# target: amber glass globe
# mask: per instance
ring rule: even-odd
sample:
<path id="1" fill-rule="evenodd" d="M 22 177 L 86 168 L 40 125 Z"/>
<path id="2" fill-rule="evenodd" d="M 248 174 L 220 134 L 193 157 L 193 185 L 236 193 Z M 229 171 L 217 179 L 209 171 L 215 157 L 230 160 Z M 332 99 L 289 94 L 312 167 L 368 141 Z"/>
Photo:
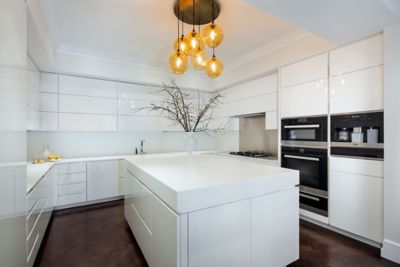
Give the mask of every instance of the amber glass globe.
<path id="1" fill-rule="evenodd" d="M 203 51 L 204 49 L 204 43 L 203 39 L 200 34 L 196 32 L 193 29 L 193 31 L 189 33 L 187 39 L 188 37 L 189 49 L 189 54 L 193 56 L 194 55 L 198 53 L 199 51 Z"/>
<path id="2" fill-rule="evenodd" d="M 223 34 L 222 28 L 218 25 L 213 23 L 211 23 L 204 28 L 202 34 L 204 41 L 207 46 L 211 48 L 216 47 L 220 44 L 222 43 L 224 35 Z"/>
<path id="3" fill-rule="evenodd" d="M 182 74 L 187 70 L 189 63 L 188 59 L 188 55 L 183 52 L 179 50 L 177 50 L 172 53 L 169 58 L 169 64 L 171 71 L 175 74 Z"/>
<path id="4" fill-rule="evenodd" d="M 179 50 L 187 54 L 189 54 L 189 43 L 188 38 L 183 35 L 180 36 L 180 37 L 176 39 L 173 45 L 174 52 L 178 50 L 178 42 L 179 44 Z"/>
<path id="5" fill-rule="evenodd" d="M 207 60 L 205 64 L 205 71 L 208 76 L 214 78 L 220 76 L 224 69 L 223 62 L 214 56 L 213 56 L 208 59 Z"/>
<path id="6" fill-rule="evenodd" d="M 203 70 L 205 67 L 205 63 L 207 59 L 207 53 L 206 55 L 205 51 L 202 51 L 196 54 L 197 55 L 192 56 L 191 61 L 194 68 L 198 70 Z"/>

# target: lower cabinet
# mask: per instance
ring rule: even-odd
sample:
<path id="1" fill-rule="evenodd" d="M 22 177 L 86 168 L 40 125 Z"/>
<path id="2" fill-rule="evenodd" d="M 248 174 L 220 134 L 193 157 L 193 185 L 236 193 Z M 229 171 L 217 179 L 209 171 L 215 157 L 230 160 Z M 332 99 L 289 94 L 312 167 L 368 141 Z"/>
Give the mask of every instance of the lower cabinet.
<path id="1" fill-rule="evenodd" d="M 33 189 L 27 196 L 27 206 L 26 229 L 26 236 L 27 266 L 33 266 L 36 257 L 45 233 L 50 219 L 53 208 L 54 198 L 55 197 L 53 188 L 57 178 L 56 169 L 52 168 Z"/>
<path id="2" fill-rule="evenodd" d="M 86 163 L 80 162 L 76 163 L 62 163 L 56 167 L 58 173 L 57 182 L 57 206 L 68 206 L 79 203 L 86 202 L 87 200 L 87 173 Z"/>
<path id="3" fill-rule="evenodd" d="M 89 162 L 87 164 L 87 201 L 109 198 L 119 196 L 119 160 L 111 160 L 107 161 Z"/>
<path id="4" fill-rule="evenodd" d="M 298 204 L 298 188 L 277 192 L 271 194 L 226 204 L 183 214 L 177 214 L 155 195 L 128 170 L 125 170 L 125 217 L 149 266 L 154 267 L 182 267 L 227 266 L 231 267 L 254 266 L 284 266 L 298 259 L 299 243 L 299 217 Z M 278 254 L 279 258 L 271 256 Z M 277 204 L 282 208 L 276 208 Z"/>
<path id="5" fill-rule="evenodd" d="M 330 162 L 330 175 L 329 179 L 330 201 L 330 222 L 332 226 L 382 244 L 383 228 L 383 161 L 355 159 L 335 157 L 331 157 Z"/>

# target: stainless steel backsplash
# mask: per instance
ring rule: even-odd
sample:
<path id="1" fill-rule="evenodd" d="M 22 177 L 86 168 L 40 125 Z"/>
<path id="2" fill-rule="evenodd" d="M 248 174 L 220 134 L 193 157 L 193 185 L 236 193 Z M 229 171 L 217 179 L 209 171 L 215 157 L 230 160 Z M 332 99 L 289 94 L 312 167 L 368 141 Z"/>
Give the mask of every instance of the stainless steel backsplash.
<path id="1" fill-rule="evenodd" d="M 265 116 L 261 115 L 257 116 L 241 117 L 239 119 L 239 147 L 240 151 L 261 151 L 271 153 L 273 156 L 278 154 L 278 130 L 265 130 Z"/>

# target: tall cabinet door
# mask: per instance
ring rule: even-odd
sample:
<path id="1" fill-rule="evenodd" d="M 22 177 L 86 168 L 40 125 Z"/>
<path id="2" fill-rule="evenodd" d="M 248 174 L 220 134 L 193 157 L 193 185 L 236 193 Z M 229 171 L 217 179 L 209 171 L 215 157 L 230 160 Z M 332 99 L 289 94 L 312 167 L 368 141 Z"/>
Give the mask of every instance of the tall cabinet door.
<path id="1" fill-rule="evenodd" d="M 89 201 L 114 197 L 119 195 L 119 161 L 101 161 L 99 162 L 93 162 L 87 163 L 87 184 L 88 182 L 87 191 L 87 198 Z"/>

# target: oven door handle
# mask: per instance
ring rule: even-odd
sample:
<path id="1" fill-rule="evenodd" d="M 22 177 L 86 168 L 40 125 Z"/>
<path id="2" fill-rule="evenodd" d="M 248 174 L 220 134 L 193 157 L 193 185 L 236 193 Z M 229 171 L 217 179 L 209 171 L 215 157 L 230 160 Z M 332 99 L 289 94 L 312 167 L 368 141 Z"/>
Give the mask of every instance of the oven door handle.
<path id="1" fill-rule="evenodd" d="M 286 129 L 296 129 L 301 128 L 299 129 L 304 128 L 320 128 L 320 125 L 318 124 L 310 124 L 308 125 L 287 125 L 283 127 Z"/>
<path id="2" fill-rule="evenodd" d="M 285 158 L 299 159 L 303 160 L 316 161 L 320 161 L 320 159 L 315 157 L 308 157 L 302 156 L 288 155 L 284 155 Z"/>
<path id="3" fill-rule="evenodd" d="M 319 198 L 315 197 L 300 193 L 300 195 L 299 193 L 300 197 L 302 197 L 315 201 L 319 202 L 321 200 Z"/>

